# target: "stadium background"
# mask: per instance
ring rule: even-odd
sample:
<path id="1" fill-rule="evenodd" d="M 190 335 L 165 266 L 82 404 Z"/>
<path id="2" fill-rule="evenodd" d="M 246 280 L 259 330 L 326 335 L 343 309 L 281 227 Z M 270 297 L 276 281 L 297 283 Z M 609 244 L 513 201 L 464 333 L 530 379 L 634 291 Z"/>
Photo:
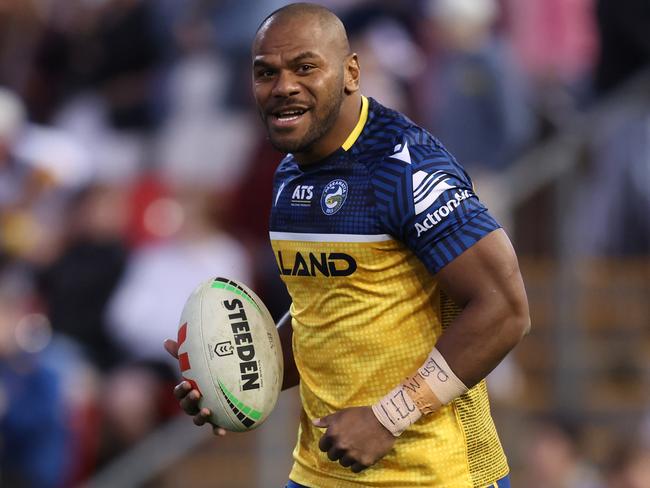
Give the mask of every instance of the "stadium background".
<path id="1" fill-rule="evenodd" d="M 286 481 L 299 407 L 295 390 L 284 394 L 269 421 L 256 432 L 217 439 L 180 414 L 170 392 L 178 371 L 162 349 L 162 339 L 174 336 L 183 300 L 197 282 L 217 274 L 250 282 L 278 317 L 288 305 L 265 234 L 272 174 L 279 157 L 266 141 L 250 97 L 249 46 L 260 18 L 287 2 L 266 0 L 4 0 L 0 2 L 0 486 L 15 487 L 280 487 Z M 479 194 L 507 229 L 518 251 L 531 306 L 532 332 L 489 379 L 494 415 L 512 466 L 513 487 L 650 487 L 650 28 L 650 10 L 646 0 L 445 0 L 365 1 L 322 0 L 344 19 L 363 70 L 363 93 L 401 110 L 437 135 L 471 172 Z"/>

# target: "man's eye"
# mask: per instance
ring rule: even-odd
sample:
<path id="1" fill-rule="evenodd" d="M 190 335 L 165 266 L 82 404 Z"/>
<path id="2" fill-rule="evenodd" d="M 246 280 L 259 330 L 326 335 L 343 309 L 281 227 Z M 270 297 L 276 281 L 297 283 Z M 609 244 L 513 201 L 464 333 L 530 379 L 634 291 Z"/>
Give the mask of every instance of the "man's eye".
<path id="1" fill-rule="evenodd" d="M 314 69 L 314 65 L 304 64 L 298 68 L 298 71 L 301 73 L 307 73 Z"/>
<path id="2" fill-rule="evenodd" d="M 271 77 L 275 74 L 274 71 L 267 69 L 263 70 L 258 71 L 256 76 L 259 78 L 267 78 Z"/>

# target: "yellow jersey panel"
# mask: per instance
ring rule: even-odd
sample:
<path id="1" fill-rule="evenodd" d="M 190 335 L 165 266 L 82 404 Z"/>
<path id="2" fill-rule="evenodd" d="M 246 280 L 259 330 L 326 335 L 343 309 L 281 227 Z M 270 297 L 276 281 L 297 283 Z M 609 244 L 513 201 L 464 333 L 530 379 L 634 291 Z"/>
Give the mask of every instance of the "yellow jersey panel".
<path id="1" fill-rule="evenodd" d="M 372 405 L 423 363 L 443 330 L 439 304 L 440 293 L 433 277 L 424 266 L 404 245 L 388 236 L 350 236 L 350 239 L 374 239 L 374 242 L 319 242 L 295 240 L 302 236 L 285 236 L 271 240 L 278 267 L 292 297 L 293 337 L 294 356 L 301 378 L 300 391 L 303 408 L 298 443 L 294 452 L 295 464 L 290 476 L 295 482 L 314 487 L 401 487 L 424 486 L 469 488 L 487 485 L 474 483 L 468 456 L 464 419 L 454 403 L 423 419 L 406 431 L 397 441 L 393 450 L 373 467 L 356 474 L 331 461 L 317 447 L 323 431 L 313 426 L 310 421 L 348 407 Z M 463 413 L 474 405 L 474 388 L 461 403 Z M 500 447 L 489 445 L 494 455 L 485 458 L 506 462 Z M 471 426 L 473 435 L 491 431 L 489 425 Z M 481 446 L 477 452 L 484 457 L 487 453 Z M 492 426 L 488 408 L 486 418 Z M 501 478 L 498 472 L 490 481 Z M 483 474 L 475 482 L 483 482 Z"/>

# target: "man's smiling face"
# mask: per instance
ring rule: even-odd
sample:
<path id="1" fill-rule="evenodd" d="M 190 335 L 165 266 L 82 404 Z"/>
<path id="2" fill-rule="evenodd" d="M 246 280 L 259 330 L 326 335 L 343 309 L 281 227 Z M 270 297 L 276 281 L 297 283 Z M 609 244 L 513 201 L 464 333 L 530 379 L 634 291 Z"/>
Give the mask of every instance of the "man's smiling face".
<path id="1" fill-rule="evenodd" d="M 253 49 L 253 84 L 256 103 L 272 144 L 280 151 L 294 153 L 309 152 L 332 132 L 341 112 L 345 89 L 344 73 L 346 53 L 341 52 L 341 46 L 315 16 L 304 16 L 290 19 L 279 19 L 266 23 L 257 34 Z"/>

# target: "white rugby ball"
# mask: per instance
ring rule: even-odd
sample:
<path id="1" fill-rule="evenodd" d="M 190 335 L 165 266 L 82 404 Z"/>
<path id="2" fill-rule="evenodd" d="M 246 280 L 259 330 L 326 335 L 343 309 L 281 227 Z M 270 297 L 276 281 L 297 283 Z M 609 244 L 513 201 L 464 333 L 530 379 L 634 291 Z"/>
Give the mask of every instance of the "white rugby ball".
<path id="1" fill-rule="evenodd" d="M 246 431 L 256 428 L 268 417 L 275 405 L 281 389 L 283 376 L 283 361 L 280 341 L 274 321 L 262 301 L 247 286 L 233 280 L 219 277 L 202 283 L 189 297 L 182 312 L 178 333 L 179 361 L 182 377 L 201 393 L 200 408 L 208 408 L 211 412 L 210 422 L 231 431 Z"/>

